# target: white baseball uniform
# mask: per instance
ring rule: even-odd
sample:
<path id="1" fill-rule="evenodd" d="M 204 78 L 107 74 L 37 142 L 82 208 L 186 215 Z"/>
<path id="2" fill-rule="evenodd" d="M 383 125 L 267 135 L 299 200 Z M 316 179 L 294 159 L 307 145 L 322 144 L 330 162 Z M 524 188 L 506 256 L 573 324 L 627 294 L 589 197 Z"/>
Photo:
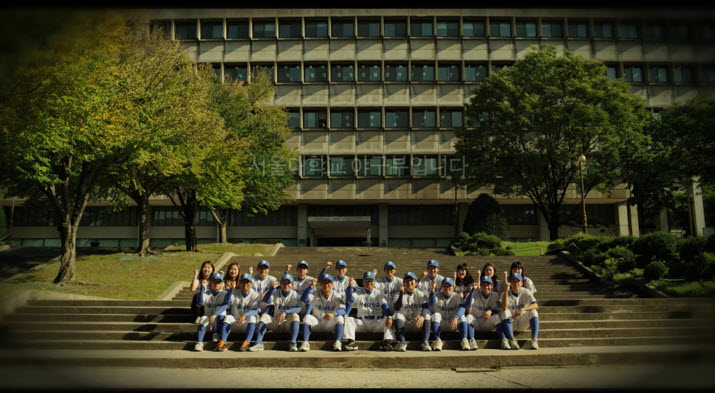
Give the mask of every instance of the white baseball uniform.
<path id="1" fill-rule="evenodd" d="M 319 289 L 317 294 L 310 293 L 308 300 L 313 305 L 311 313 L 304 317 L 303 323 L 310 325 L 313 331 L 333 332 L 336 324 L 344 324 L 344 316 L 335 315 L 329 320 L 324 319 L 324 316 L 329 313 L 335 314 L 340 309 L 345 310 L 345 304 L 344 297 L 332 290 L 328 297 L 324 297 Z"/>
<path id="2" fill-rule="evenodd" d="M 538 317 L 538 310 L 530 310 L 525 312 L 515 319 L 513 315 L 518 309 L 526 307 L 537 302 L 531 291 L 522 287 L 517 294 L 514 294 L 511 289 L 508 289 L 508 300 L 507 309 L 503 313 L 502 319 L 510 318 L 512 321 L 512 325 L 513 331 L 522 331 L 530 327 L 529 320 L 534 317 Z"/>
<path id="3" fill-rule="evenodd" d="M 262 308 L 266 308 L 269 306 L 274 306 L 273 317 L 268 313 L 261 314 L 260 322 L 264 322 L 269 330 L 276 332 L 289 332 L 290 322 L 299 322 L 299 317 L 298 313 L 301 303 L 299 295 L 292 289 L 285 293 L 278 286 L 273 292 L 268 302 L 261 298 Z M 287 313 L 283 323 L 278 324 L 278 316 L 283 312 Z"/>
<path id="4" fill-rule="evenodd" d="M 403 285 L 403 278 L 395 277 L 391 280 L 389 280 L 384 276 L 376 279 L 375 289 L 379 290 L 383 293 L 392 313 L 394 313 L 394 302 L 399 294 L 400 287 L 404 286 Z"/>
<path id="5" fill-rule="evenodd" d="M 527 277 L 523 277 L 523 288 L 525 288 L 531 291 L 533 293 L 532 294 L 537 292 L 536 288 L 533 282 L 530 278 Z"/>
<path id="6" fill-rule="evenodd" d="M 344 298 L 346 291 L 346 290 L 349 285 L 349 279 L 347 275 L 342 277 L 342 279 L 336 275 L 337 276 L 334 276 L 333 286 L 332 290 L 337 293 L 343 296 Z M 358 289 L 357 284 L 352 287 L 356 290 Z"/>
<path id="7" fill-rule="evenodd" d="M 268 275 L 262 279 L 258 277 L 258 273 L 253 274 L 253 282 L 252 289 L 256 291 L 260 296 L 261 299 L 269 289 L 273 288 L 273 284 L 278 281 L 274 276 Z M 265 312 L 265 308 L 261 306 L 261 313 Z"/>
<path id="8" fill-rule="evenodd" d="M 501 298 L 499 294 L 493 291 L 491 291 L 489 295 L 485 297 L 483 293 L 480 291 L 475 290 L 473 301 L 471 306 L 471 310 L 470 314 L 466 315 L 466 321 L 474 326 L 475 331 L 490 331 L 496 327 L 501 321 L 500 313 L 501 309 Z M 486 320 L 483 319 L 484 313 L 489 310 L 491 311 L 491 316 Z"/>
<path id="9" fill-rule="evenodd" d="M 436 291 L 440 291 L 442 283 L 444 277 L 438 274 L 437 273 L 433 279 L 428 275 L 420 279 L 420 280 L 417 286 L 417 290 L 420 290 L 428 296 L 431 290 L 431 285 L 432 281 L 436 281 L 437 283 L 436 287 Z"/>
<path id="10" fill-rule="evenodd" d="M 428 296 L 416 289 L 411 293 L 404 292 L 402 295 L 400 310 L 396 310 L 394 318 L 396 320 L 402 320 L 405 325 L 405 332 L 410 332 L 412 333 L 421 332 L 422 330 L 416 326 L 417 318 L 423 315 L 423 310 L 428 303 Z M 424 323 L 430 323 L 431 317 L 430 313 L 428 311 L 425 315 L 425 319 Z M 395 300 L 396 306 L 399 299 L 399 293 Z"/>
<path id="11" fill-rule="evenodd" d="M 253 315 L 246 317 L 241 325 L 237 325 L 237 320 L 244 315 L 252 310 L 259 310 L 260 306 L 260 298 L 258 293 L 251 288 L 248 293 L 244 294 L 239 288 L 231 292 L 231 298 L 229 301 L 229 315 L 227 315 L 225 321 L 233 326 L 231 326 L 232 331 L 245 331 L 246 327 L 249 323 L 257 323 L 258 317 Z"/>
<path id="12" fill-rule="evenodd" d="M 293 286 L 293 290 L 299 295 L 299 300 L 303 293 L 312 283 L 313 277 L 306 275 L 306 278 L 300 279 L 296 276 L 294 276 Z M 305 302 L 300 302 L 301 307 L 300 314 L 303 315 L 305 314 L 306 306 Z"/>
<path id="13" fill-rule="evenodd" d="M 386 326 L 386 320 L 383 315 L 382 305 L 389 305 L 382 292 L 375 288 L 369 292 L 364 288 L 360 288 L 352 294 L 355 306 L 357 307 L 357 317 L 355 318 L 346 316 L 345 333 L 345 338 L 349 340 L 354 340 L 356 332 L 383 333 L 384 340 L 394 340 L 394 332 Z"/>
<path id="14" fill-rule="evenodd" d="M 460 295 L 453 292 L 448 296 L 444 295 L 441 291 L 435 293 L 436 304 L 430 307 L 432 315 L 431 320 L 440 324 L 443 320 L 447 322 L 454 318 L 456 316 L 459 306 L 463 301 Z M 462 322 L 466 321 L 465 317 L 463 316 L 457 321 Z"/>
<path id="15" fill-rule="evenodd" d="M 210 317 L 225 303 L 227 303 L 227 296 L 230 296 L 229 292 L 221 290 L 222 291 L 213 292 L 209 290 L 202 293 L 203 300 L 204 314 L 199 320 L 199 324 L 209 328 L 209 330 L 213 330 L 214 326 L 213 325 L 209 326 Z M 226 311 L 225 309 L 216 316 L 226 316 Z"/>

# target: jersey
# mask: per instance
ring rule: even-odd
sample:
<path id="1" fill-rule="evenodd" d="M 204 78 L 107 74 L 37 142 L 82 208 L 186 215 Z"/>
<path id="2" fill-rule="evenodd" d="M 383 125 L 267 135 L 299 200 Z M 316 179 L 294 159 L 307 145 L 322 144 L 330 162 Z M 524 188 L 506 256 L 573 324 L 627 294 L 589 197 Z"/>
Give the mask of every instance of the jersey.
<path id="1" fill-rule="evenodd" d="M 244 295 L 240 289 L 232 291 L 230 302 L 230 314 L 238 319 L 249 311 L 259 309 L 260 295 L 251 288 L 248 293 Z"/>
<path id="2" fill-rule="evenodd" d="M 352 294 L 357 311 L 357 316 L 358 318 L 370 316 L 369 317 L 379 318 L 383 316 L 382 307 L 383 304 L 387 305 L 388 303 L 381 291 L 374 289 L 369 293 L 364 288 L 360 288 Z"/>
<path id="3" fill-rule="evenodd" d="M 293 290 L 297 293 L 298 293 L 299 297 L 302 296 L 303 292 L 311 285 L 313 278 L 313 277 L 306 275 L 306 277 L 302 279 L 300 279 L 296 276 L 294 276 L 293 286 Z"/>
<path id="4" fill-rule="evenodd" d="M 333 286 L 332 291 L 337 293 L 343 296 L 344 297 L 346 290 L 349 285 L 349 280 L 348 275 L 344 276 L 342 282 L 341 279 L 336 276 L 334 278 Z M 356 290 L 358 289 L 357 284 L 352 287 Z"/>
<path id="5" fill-rule="evenodd" d="M 507 309 L 511 311 L 512 314 L 516 312 L 518 309 L 526 307 L 532 304 L 537 302 L 531 291 L 522 287 L 516 295 L 508 288 L 508 302 Z"/>
<path id="6" fill-rule="evenodd" d="M 492 310 L 492 315 L 501 311 L 501 300 L 499 294 L 493 291 L 485 298 L 481 291 L 475 291 L 473 301 L 471 307 L 471 314 L 477 318 L 481 318 L 487 310 Z"/>
<path id="7" fill-rule="evenodd" d="M 493 282 L 493 286 L 492 290 L 493 292 L 502 293 L 505 289 L 505 288 L 502 282 L 499 280 L 492 277 Z"/>
<path id="8" fill-rule="evenodd" d="M 433 280 L 432 280 L 428 274 L 427 276 L 422 278 L 419 282 L 417 288 L 428 296 L 431 291 L 431 284 Z M 437 274 L 434 279 L 437 283 L 435 291 L 440 293 L 441 289 L 442 281 L 444 277 L 438 274 Z"/>
<path id="9" fill-rule="evenodd" d="M 421 291 L 415 289 L 415 291 L 410 294 L 406 292 L 402 293 L 401 305 L 400 309 L 396 311 L 404 315 L 407 320 L 415 319 L 422 315 L 422 310 L 428 302 L 428 296 Z M 399 291 L 397 296 L 395 299 L 395 304 L 399 299 Z"/>
<path id="10" fill-rule="evenodd" d="M 447 321 L 450 319 L 454 318 L 458 310 L 460 304 L 462 304 L 462 299 L 460 295 L 452 292 L 450 296 L 446 297 L 442 292 L 435 292 L 436 304 L 430 308 L 433 313 L 440 313 L 443 321 Z"/>
<path id="11" fill-rule="evenodd" d="M 532 294 L 536 292 L 537 291 L 535 286 L 532 280 L 527 277 L 523 277 L 523 288 L 525 288 L 531 291 Z"/>
<path id="12" fill-rule="evenodd" d="M 225 300 L 229 300 L 226 297 L 231 295 L 227 291 L 223 291 L 213 292 L 209 290 L 202 293 L 203 299 L 203 304 L 205 315 L 208 316 L 214 315 L 215 312 L 223 305 Z M 226 310 L 224 310 L 216 315 L 226 315 Z"/>
<path id="13" fill-rule="evenodd" d="M 327 313 L 336 313 L 340 308 L 345 309 L 345 305 L 344 296 L 337 293 L 333 290 L 327 298 L 322 295 L 318 290 L 317 294 L 310 293 L 308 301 L 313 304 L 311 314 L 319 320 L 321 320 Z"/>
<path id="14" fill-rule="evenodd" d="M 261 301 L 266 308 L 271 305 L 274 306 L 273 316 L 277 317 L 282 313 L 295 308 L 299 308 L 301 303 L 300 298 L 296 291 L 290 289 L 285 297 L 282 290 L 279 286 L 272 293 L 272 295 L 268 302 L 263 302 L 263 298 Z"/>
<path id="15" fill-rule="evenodd" d="M 254 290 L 258 293 L 261 299 L 270 288 L 273 288 L 273 284 L 278 281 L 275 277 L 268 275 L 263 279 L 259 278 L 256 272 L 253 276 L 253 280 L 254 280 L 252 288 Z M 261 313 L 265 312 L 265 308 L 264 305 L 261 305 Z"/>
<path id="16" fill-rule="evenodd" d="M 396 277 L 390 280 L 383 276 L 376 280 L 375 288 L 381 292 L 382 292 L 389 306 L 391 312 L 394 312 L 394 302 L 399 294 L 399 290 L 403 283 L 403 279 Z"/>

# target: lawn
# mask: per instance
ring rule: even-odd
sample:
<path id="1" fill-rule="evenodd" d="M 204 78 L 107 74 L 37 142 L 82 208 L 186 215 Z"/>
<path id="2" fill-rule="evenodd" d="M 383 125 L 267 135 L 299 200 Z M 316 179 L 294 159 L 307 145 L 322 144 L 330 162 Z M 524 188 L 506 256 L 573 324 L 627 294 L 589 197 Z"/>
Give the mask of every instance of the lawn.
<path id="1" fill-rule="evenodd" d="M 511 247 L 511 251 L 517 256 L 538 256 L 546 252 L 548 246 L 551 241 L 540 241 L 522 242 L 502 241 L 501 243 L 502 247 L 506 248 Z"/>
<path id="2" fill-rule="evenodd" d="M 667 294 L 674 297 L 715 297 L 715 281 L 706 281 L 702 287 L 698 282 L 670 282 L 663 280 L 658 283 L 657 288 Z"/>
<path id="3" fill-rule="evenodd" d="M 205 244 L 198 246 L 199 252 L 184 252 L 181 247 L 172 247 L 158 255 L 140 258 L 135 254 L 119 252 L 111 254 L 95 254 L 79 256 L 76 261 L 76 279 L 71 285 L 59 286 L 52 283 L 59 270 L 59 262 L 46 263 L 35 268 L 30 271 L 0 282 L 0 299 L 15 291 L 25 289 L 43 290 L 74 294 L 131 300 L 148 300 L 155 299 L 175 281 L 189 281 L 193 276 L 193 271 L 200 268 L 201 263 L 206 260 L 215 261 L 225 252 L 232 252 L 240 256 L 250 256 L 257 252 L 267 256 L 274 244 Z"/>

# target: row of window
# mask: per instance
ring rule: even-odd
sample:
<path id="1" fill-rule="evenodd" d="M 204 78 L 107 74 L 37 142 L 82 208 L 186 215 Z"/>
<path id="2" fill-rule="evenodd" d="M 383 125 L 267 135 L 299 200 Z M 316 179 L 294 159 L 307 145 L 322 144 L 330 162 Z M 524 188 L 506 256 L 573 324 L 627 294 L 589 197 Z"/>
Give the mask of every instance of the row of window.
<path id="1" fill-rule="evenodd" d="M 289 118 L 287 127 L 295 129 L 373 129 L 394 128 L 398 129 L 413 128 L 460 128 L 464 127 L 463 110 L 459 108 L 452 109 L 448 108 L 404 108 L 344 109 L 334 108 L 328 109 L 302 108 L 302 125 L 301 121 L 301 109 L 288 109 Z"/>
<path id="2" fill-rule="evenodd" d="M 172 21 L 173 25 L 173 37 L 178 40 L 252 39 L 297 38 L 364 38 L 447 37 L 496 37 L 602 39 L 611 39 L 686 42 L 696 40 L 707 42 L 715 41 L 715 21 L 696 22 L 683 20 L 679 21 L 592 20 L 587 18 L 565 19 L 494 17 L 488 19 L 476 17 L 450 18 L 435 17 L 425 18 L 412 17 L 356 18 L 325 18 L 263 18 L 227 19 L 212 19 L 190 20 L 152 20 L 152 28 L 161 28 L 168 37 L 172 37 Z"/>
<path id="3" fill-rule="evenodd" d="M 463 158 L 447 155 L 398 155 L 334 156 L 315 155 L 302 157 L 301 174 L 303 178 L 319 178 L 323 177 L 338 178 L 371 177 L 440 177 L 449 176 L 455 178 L 464 176 L 466 164 Z"/>

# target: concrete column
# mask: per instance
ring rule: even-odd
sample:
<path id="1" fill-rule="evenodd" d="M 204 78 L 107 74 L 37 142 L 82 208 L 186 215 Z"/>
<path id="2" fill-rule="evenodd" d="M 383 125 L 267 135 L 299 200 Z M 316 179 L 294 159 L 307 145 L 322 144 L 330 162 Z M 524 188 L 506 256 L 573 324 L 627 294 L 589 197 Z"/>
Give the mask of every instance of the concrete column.
<path id="1" fill-rule="evenodd" d="M 455 236 L 464 231 L 464 224 L 466 220 L 467 212 L 468 214 L 469 204 L 467 203 L 459 203 L 457 206 L 458 219 L 458 223 L 457 232 Z"/>
<path id="2" fill-rule="evenodd" d="M 635 237 L 639 237 L 639 229 L 638 212 L 637 205 L 633 205 L 627 204 L 629 213 L 629 221 L 628 219 L 629 224 L 630 234 Z"/>
<path id="3" fill-rule="evenodd" d="M 625 201 L 616 205 L 616 220 L 617 232 L 616 232 L 618 236 L 626 236 L 630 234 L 629 214 L 628 207 L 628 203 L 629 202 Z"/>
<path id="4" fill-rule="evenodd" d="M 705 224 L 704 209 L 702 195 L 702 188 L 700 187 L 699 178 L 693 178 L 688 191 L 693 196 L 690 204 L 691 208 L 691 216 L 693 231 L 693 235 L 701 236 L 704 234 Z"/>
<path id="5" fill-rule="evenodd" d="M 307 212 L 307 205 L 298 205 L 297 233 L 297 238 L 298 246 L 306 246 L 307 244 L 308 233 Z"/>
<path id="6" fill-rule="evenodd" d="M 310 240 L 310 247 L 314 247 L 318 246 L 318 238 L 314 231 L 315 230 L 313 230 L 309 228 L 308 231 L 309 236 Z"/>
<path id="7" fill-rule="evenodd" d="M 549 241 L 550 237 L 548 225 L 546 220 L 542 213 L 538 209 L 536 210 L 538 229 L 538 235 L 539 241 Z"/>
<path id="8" fill-rule="evenodd" d="M 387 204 L 382 204 L 377 207 L 379 208 L 378 215 L 379 224 L 378 231 L 378 246 L 382 247 L 383 246 L 387 247 L 389 245 L 388 214 L 389 210 Z"/>
<path id="9" fill-rule="evenodd" d="M 657 231 L 668 232 L 669 232 L 668 217 L 668 212 L 666 208 L 664 208 L 660 210 L 658 218 L 657 227 L 656 226 Z"/>

